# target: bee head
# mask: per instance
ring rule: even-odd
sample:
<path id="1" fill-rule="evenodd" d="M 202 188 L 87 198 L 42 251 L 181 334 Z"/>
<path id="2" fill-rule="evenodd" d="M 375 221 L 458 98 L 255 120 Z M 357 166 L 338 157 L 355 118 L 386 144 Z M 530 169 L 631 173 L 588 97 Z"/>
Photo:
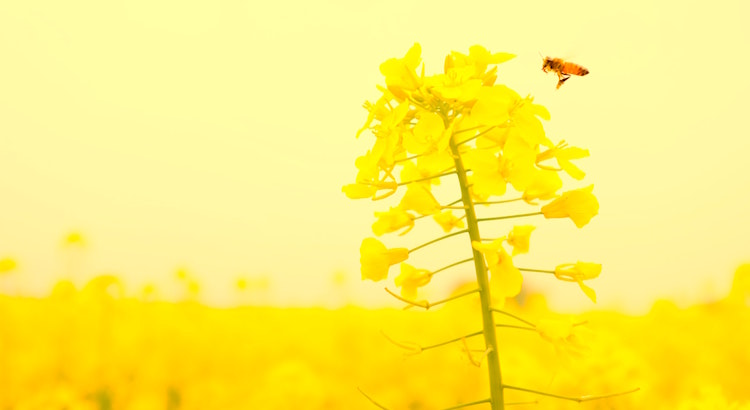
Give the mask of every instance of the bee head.
<path id="1" fill-rule="evenodd" d="M 553 59 L 549 57 L 543 57 L 543 62 L 542 71 L 547 72 L 552 66 Z"/>

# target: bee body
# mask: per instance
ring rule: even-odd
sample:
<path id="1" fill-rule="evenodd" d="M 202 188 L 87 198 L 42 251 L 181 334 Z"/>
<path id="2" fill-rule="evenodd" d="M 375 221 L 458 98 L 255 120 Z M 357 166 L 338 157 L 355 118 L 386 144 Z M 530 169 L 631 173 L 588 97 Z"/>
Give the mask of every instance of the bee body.
<path id="1" fill-rule="evenodd" d="M 584 76 L 588 74 L 589 70 L 579 65 L 558 58 L 544 57 L 542 70 L 546 73 L 551 71 L 557 73 L 559 81 L 556 87 L 558 90 L 562 84 L 569 79 L 571 75 Z"/>

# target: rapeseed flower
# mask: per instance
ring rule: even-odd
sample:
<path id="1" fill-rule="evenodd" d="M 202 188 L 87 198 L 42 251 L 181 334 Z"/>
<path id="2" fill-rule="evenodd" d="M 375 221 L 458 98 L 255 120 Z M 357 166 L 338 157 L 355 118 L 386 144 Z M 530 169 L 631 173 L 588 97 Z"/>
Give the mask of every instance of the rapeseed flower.
<path id="1" fill-rule="evenodd" d="M 390 266 L 405 261 L 409 255 L 409 251 L 404 248 L 399 248 L 389 249 L 381 242 L 374 238 L 365 238 L 362 242 L 360 249 L 361 275 L 363 279 L 369 279 L 375 281 L 379 281 L 387 278 Z"/>
<path id="2" fill-rule="evenodd" d="M 596 304 L 596 294 L 594 290 L 583 283 L 584 280 L 594 279 L 600 275 L 602 267 L 601 264 L 580 261 L 573 264 L 565 264 L 559 265 L 555 268 L 554 273 L 557 278 L 561 280 L 576 282 L 585 294 Z"/>
<path id="3" fill-rule="evenodd" d="M 596 198 L 592 193 L 593 189 L 593 184 L 585 188 L 565 192 L 562 196 L 554 200 L 540 209 L 545 218 L 570 218 L 578 228 L 585 226 L 593 217 L 598 214 L 599 204 Z"/>
<path id="4" fill-rule="evenodd" d="M 374 212 L 377 219 L 372 226 L 373 233 L 377 236 L 381 236 L 386 233 L 394 232 L 399 230 L 405 228 L 399 235 L 403 235 L 409 232 L 414 226 L 414 216 L 400 207 L 391 207 L 389 211 L 385 212 Z"/>
<path id="5" fill-rule="evenodd" d="M 465 224 L 463 220 L 458 218 L 453 215 L 452 211 L 448 210 L 441 212 L 433 215 L 433 219 L 439 224 L 445 233 L 447 233 L 456 228 L 464 228 Z"/>
<path id="6" fill-rule="evenodd" d="M 406 263 L 401 263 L 401 273 L 395 279 L 395 285 L 401 288 L 401 296 L 410 300 L 416 300 L 417 296 L 417 289 L 426 285 L 430 282 L 432 276 L 431 272 L 425 269 L 418 269 L 413 266 Z"/>
<path id="7" fill-rule="evenodd" d="M 487 266 L 491 273 L 490 281 L 493 288 L 493 295 L 502 298 L 514 297 L 520 293 L 523 279 L 519 269 L 514 266 L 511 255 L 503 248 L 502 243 L 506 241 L 505 237 L 494 240 L 491 244 L 484 244 L 476 241 L 472 242 L 473 248 L 481 252 L 485 258 Z"/>
<path id="8" fill-rule="evenodd" d="M 410 184 L 399 205 L 404 211 L 412 210 L 422 215 L 431 215 L 440 211 L 441 206 L 431 193 L 425 186 L 417 184 Z"/>
<path id="9" fill-rule="evenodd" d="M 417 122 L 411 131 L 403 133 L 403 145 L 407 152 L 417 155 L 429 152 L 442 152 L 446 150 L 451 136 L 450 130 L 446 129 L 443 121 L 441 117 L 434 113 L 429 112 L 416 115 Z"/>
<path id="10" fill-rule="evenodd" d="M 562 143 L 557 146 L 547 150 L 537 156 L 537 163 L 540 163 L 546 159 L 555 158 L 561 168 L 573 178 L 577 180 L 582 180 L 586 174 L 570 161 L 572 160 L 584 158 L 589 156 L 589 152 L 588 150 L 575 147 L 567 147 L 566 143 Z"/>
<path id="11" fill-rule="evenodd" d="M 530 238 L 532 231 L 536 229 L 536 227 L 531 225 L 523 225 L 519 226 L 514 226 L 510 233 L 508 234 L 507 241 L 513 248 L 512 255 L 514 256 L 519 254 L 528 253 L 530 245 Z"/>
<path id="12" fill-rule="evenodd" d="M 380 71 L 383 75 L 388 89 L 397 99 L 402 100 L 406 99 L 409 92 L 414 91 L 421 85 L 421 79 L 415 74 L 415 70 L 421 62 L 421 47 L 419 43 L 415 43 L 409 50 L 403 58 L 392 58 L 388 60 L 380 65 Z"/>
<path id="13" fill-rule="evenodd" d="M 485 200 L 492 196 L 501 196 L 505 194 L 507 184 L 502 174 L 502 164 L 501 160 L 497 155 L 485 150 L 474 150 L 466 153 L 463 158 L 466 167 L 471 169 L 473 173 L 469 176 L 468 180 L 471 185 L 471 191 L 474 197 L 480 200 Z"/>
<path id="14" fill-rule="evenodd" d="M 536 199 L 547 200 L 555 198 L 557 196 L 557 192 L 563 185 L 563 183 L 557 172 L 546 170 L 538 170 L 533 172 L 533 175 L 525 186 L 523 193 L 523 198 L 526 202 L 531 203 Z"/>

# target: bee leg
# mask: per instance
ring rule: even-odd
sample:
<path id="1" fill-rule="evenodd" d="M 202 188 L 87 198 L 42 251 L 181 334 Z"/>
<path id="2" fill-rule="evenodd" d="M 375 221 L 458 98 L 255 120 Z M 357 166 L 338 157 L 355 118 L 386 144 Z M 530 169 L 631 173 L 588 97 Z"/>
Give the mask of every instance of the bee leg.
<path id="1" fill-rule="evenodd" d="M 559 89 L 562 84 L 570 78 L 570 75 L 568 74 L 564 74 L 566 75 L 561 76 L 558 82 L 556 89 Z"/>

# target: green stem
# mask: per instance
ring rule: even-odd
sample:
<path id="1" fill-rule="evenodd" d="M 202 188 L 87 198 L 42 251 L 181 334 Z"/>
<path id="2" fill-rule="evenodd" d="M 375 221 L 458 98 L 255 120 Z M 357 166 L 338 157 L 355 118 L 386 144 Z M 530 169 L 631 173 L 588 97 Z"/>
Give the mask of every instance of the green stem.
<path id="1" fill-rule="evenodd" d="M 491 410 L 504 410 L 504 392 L 498 352 L 498 347 L 494 317 L 491 308 L 491 298 L 487 271 L 482 254 L 472 247 L 477 281 L 479 289 L 482 312 L 483 332 L 486 346 L 488 350 L 487 358 L 491 396 L 490 400 Z M 463 203 L 466 208 L 465 212 L 471 247 L 471 241 L 480 241 L 481 237 L 478 228 L 478 222 L 469 190 L 466 172 L 455 140 L 451 137 L 450 146 L 456 166 L 456 171 L 459 181 Z"/>
<path id="2" fill-rule="evenodd" d="M 464 230 L 458 231 L 441 237 L 422 244 L 414 248 L 409 250 L 410 254 L 422 248 L 442 240 L 446 239 L 450 237 L 468 232 L 470 231 L 466 229 Z"/>

